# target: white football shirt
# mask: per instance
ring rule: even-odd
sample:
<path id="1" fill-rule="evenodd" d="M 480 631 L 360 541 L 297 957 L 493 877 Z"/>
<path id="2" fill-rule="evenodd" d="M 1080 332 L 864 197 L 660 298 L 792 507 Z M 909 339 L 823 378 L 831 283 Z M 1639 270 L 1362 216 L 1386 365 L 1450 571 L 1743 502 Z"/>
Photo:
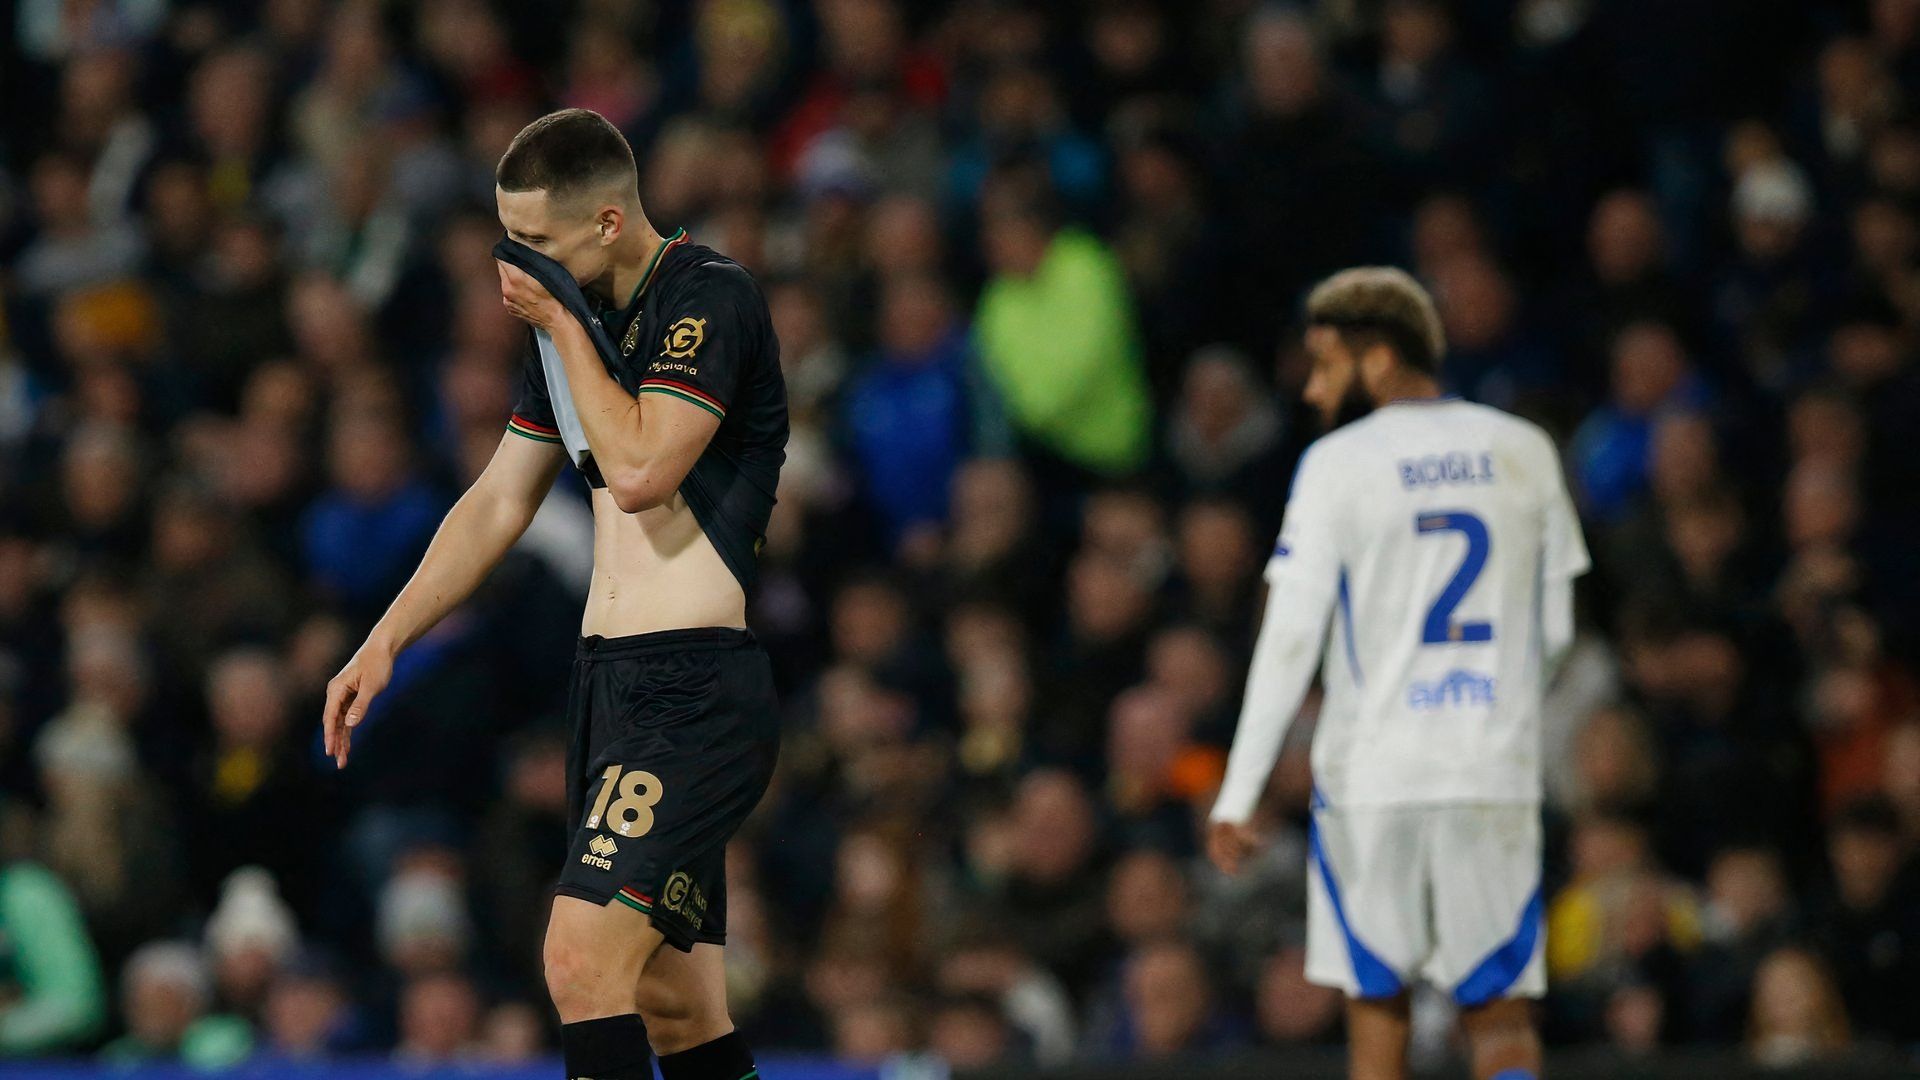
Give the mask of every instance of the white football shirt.
<path id="1" fill-rule="evenodd" d="M 1310 755 L 1318 794 L 1328 805 L 1375 806 L 1471 802 L 1537 802 L 1541 796 L 1540 735 L 1545 656 L 1571 641 L 1571 584 L 1590 564 L 1554 444 L 1538 426 L 1492 408 L 1449 397 L 1393 402 L 1313 443 L 1301 461 L 1266 579 L 1272 587 L 1228 771 L 1213 817 L 1240 822 L 1250 817 L 1317 663 L 1325 690 Z"/>

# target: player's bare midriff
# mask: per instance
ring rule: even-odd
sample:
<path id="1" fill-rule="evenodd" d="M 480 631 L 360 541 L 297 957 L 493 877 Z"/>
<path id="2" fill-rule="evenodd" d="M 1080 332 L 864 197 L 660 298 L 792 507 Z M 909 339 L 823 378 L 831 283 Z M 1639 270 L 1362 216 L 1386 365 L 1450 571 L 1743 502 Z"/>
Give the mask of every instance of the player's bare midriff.
<path id="1" fill-rule="evenodd" d="M 745 626 L 745 597 L 740 585 L 701 528 L 691 509 L 677 492 L 668 503 L 633 515 L 620 510 L 606 489 L 594 489 L 592 496 L 595 524 L 594 570 L 580 633 L 611 638 L 680 628 Z"/>

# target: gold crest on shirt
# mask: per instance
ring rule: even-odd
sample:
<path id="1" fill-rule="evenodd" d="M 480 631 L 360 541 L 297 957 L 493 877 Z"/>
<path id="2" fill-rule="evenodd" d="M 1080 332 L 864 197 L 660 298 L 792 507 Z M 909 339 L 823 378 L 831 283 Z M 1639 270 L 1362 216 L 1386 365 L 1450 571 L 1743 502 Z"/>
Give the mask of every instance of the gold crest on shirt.
<path id="1" fill-rule="evenodd" d="M 691 357 L 704 340 L 704 327 L 707 320 L 683 317 L 670 326 L 663 340 L 663 354 L 670 357 L 682 358 Z"/>
<path id="2" fill-rule="evenodd" d="M 629 356 L 633 353 L 637 346 L 641 318 L 637 314 L 630 323 L 623 337 L 621 345 L 621 352 L 623 356 Z"/>

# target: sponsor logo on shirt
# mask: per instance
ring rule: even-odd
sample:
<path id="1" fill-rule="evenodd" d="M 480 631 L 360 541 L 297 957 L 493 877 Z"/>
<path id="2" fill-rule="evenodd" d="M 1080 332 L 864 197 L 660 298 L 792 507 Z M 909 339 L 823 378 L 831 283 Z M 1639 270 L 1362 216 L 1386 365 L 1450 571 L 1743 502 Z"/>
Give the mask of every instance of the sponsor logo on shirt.
<path id="1" fill-rule="evenodd" d="M 609 836 L 597 835 L 589 843 L 587 853 L 583 853 L 581 860 L 582 864 L 588 865 L 603 871 L 613 870 L 611 856 L 617 853 L 617 845 Z"/>
<path id="2" fill-rule="evenodd" d="M 691 881 L 690 875 L 684 871 L 676 871 L 668 880 L 663 891 L 666 910 L 681 914 L 687 918 L 694 929 L 698 930 L 703 923 L 708 901 L 701 889 Z"/>
<path id="3" fill-rule="evenodd" d="M 1492 675 L 1457 669 L 1439 679 L 1428 682 L 1413 682 L 1409 688 L 1409 705 L 1416 710 L 1430 710 L 1464 707 L 1488 707 L 1495 703 L 1495 679 Z"/>
<path id="4" fill-rule="evenodd" d="M 663 340 L 663 354 L 670 357 L 679 358 L 691 357 L 704 340 L 704 329 L 707 320 L 683 317 L 669 326 Z"/>

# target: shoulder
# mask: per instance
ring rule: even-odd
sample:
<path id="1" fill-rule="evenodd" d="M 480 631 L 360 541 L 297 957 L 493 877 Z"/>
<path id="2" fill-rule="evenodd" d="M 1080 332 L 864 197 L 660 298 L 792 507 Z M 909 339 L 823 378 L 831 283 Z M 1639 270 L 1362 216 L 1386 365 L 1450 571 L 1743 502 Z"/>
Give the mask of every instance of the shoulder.
<path id="1" fill-rule="evenodd" d="M 1534 459 L 1551 464 L 1556 468 L 1560 457 L 1559 445 L 1556 439 L 1543 427 L 1534 421 L 1483 406 L 1491 418 L 1490 422 L 1497 424 L 1503 436 Z"/>
<path id="2" fill-rule="evenodd" d="M 707 302 L 740 305 L 764 310 L 765 306 L 758 283 L 744 266 L 710 249 L 700 248 L 689 256 L 689 264 L 676 280 L 673 300 L 681 304 Z"/>
<path id="3" fill-rule="evenodd" d="M 1563 484 L 1560 448 L 1557 441 L 1545 428 L 1531 420 L 1487 406 L 1475 406 L 1480 412 L 1481 420 L 1492 435 L 1492 445 L 1502 449 L 1502 456 L 1511 462 L 1518 461 L 1519 470 L 1538 491 L 1547 494 L 1558 492 Z"/>
<path id="4" fill-rule="evenodd" d="M 1297 495 L 1307 490 L 1317 491 L 1323 497 L 1335 494 L 1341 486 L 1342 478 L 1351 474 L 1372 440 L 1362 428 L 1367 420 L 1360 420 L 1319 436 L 1304 449 L 1296 466 L 1290 494 Z"/>
<path id="5" fill-rule="evenodd" d="M 1557 453 L 1557 444 L 1544 428 L 1531 420 L 1484 403 L 1456 400 L 1450 403 L 1450 410 L 1447 414 L 1447 423 L 1456 426 L 1476 439 L 1498 447 L 1521 450 L 1529 454 Z"/>
<path id="6" fill-rule="evenodd" d="M 1381 444 L 1387 419 L 1383 413 L 1376 412 L 1317 437 L 1304 451 L 1301 460 L 1303 469 L 1311 459 L 1315 468 L 1323 470 L 1337 470 L 1356 460 L 1367 457 Z"/>
<path id="7" fill-rule="evenodd" d="M 1521 416 L 1484 403 L 1461 401 L 1455 404 L 1468 417 L 1470 422 L 1503 437 L 1536 445 L 1552 445 L 1552 439 L 1540 425 Z"/>

